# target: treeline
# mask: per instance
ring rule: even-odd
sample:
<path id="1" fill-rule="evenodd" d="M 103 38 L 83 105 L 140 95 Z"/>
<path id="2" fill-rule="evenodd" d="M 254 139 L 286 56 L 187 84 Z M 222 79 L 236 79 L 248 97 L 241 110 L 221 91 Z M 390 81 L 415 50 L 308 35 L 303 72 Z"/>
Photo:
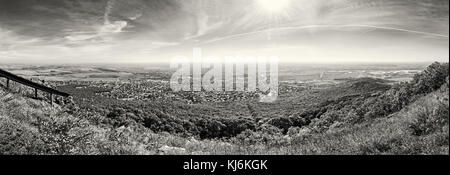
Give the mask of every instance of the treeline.
<path id="1" fill-rule="evenodd" d="M 103 111 L 107 117 L 101 122 L 103 123 L 117 127 L 138 124 L 145 126 L 155 132 L 165 132 L 186 137 L 197 136 L 202 139 L 213 138 L 228 138 L 233 137 L 248 129 L 255 130 L 256 124 L 253 119 L 244 117 L 219 117 L 212 114 L 215 113 L 204 109 L 203 113 L 196 113 L 193 111 L 189 110 L 187 106 L 180 106 L 167 104 L 164 106 L 158 103 L 141 102 L 143 103 L 124 103 L 120 105 L 114 105 L 107 107 L 107 109 Z M 163 109 L 173 107 L 176 110 L 170 111 L 166 111 Z"/>

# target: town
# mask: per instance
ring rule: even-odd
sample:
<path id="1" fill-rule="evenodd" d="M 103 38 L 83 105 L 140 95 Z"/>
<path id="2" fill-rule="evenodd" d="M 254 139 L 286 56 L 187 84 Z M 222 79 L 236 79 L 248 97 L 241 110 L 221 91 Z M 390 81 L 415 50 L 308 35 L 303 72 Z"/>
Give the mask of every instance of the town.
<path id="1" fill-rule="evenodd" d="M 201 49 L 195 48 L 193 52 L 193 59 L 189 60 L 187 57 L 181 56 L 174 57 L 171 62 L 170 67 L 172 69 L 178 69 L 172 75 L 170 86 L 173 91 L 196 91 L 241 91 L 254 92 L 258 90 L 264 92 L 269 92 L 278 91 L 278 57 L 270 57 L 262 56 L 258 57 L 250 56 L 245 57 L 239 56 L 222 58 L 218 57 L 210 56 L 203 60 Z M 267 72 L 269 72 L 269 76 L 267 76 Z"/>

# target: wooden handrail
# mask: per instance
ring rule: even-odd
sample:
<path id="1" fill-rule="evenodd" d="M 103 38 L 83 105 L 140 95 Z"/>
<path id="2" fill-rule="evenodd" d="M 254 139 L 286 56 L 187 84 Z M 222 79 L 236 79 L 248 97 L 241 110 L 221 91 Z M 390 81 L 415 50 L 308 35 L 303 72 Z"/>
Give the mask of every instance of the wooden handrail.
<path id="1" fill-rule="evenodd" d="M 3 77 L 7 79 L 8 81 L 8 86 L 9 84 L 9 80 L 11 80 L 30 87 L 35 88 L 35 90 L 40 90 L 48 93 L 57 95 L 61 96 L 66 97 L 70 96 L 70 94 L 56 90 L 52 88 L 33 82 L 24 78 L 13 74 L 7 71 L 0 69 L 0 77 Z"/>

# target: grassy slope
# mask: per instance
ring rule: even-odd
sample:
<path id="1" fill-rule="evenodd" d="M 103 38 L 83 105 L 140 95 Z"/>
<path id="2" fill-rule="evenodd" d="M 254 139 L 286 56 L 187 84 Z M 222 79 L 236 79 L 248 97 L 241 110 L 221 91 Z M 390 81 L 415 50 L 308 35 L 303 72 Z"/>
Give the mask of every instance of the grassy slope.
<path id="1" fill-rule="evenodd" d="M 354 126 L 332 129 L 326 133 L 317 137 L 313 136 L 304 140 L 305 145 L 299 142 L 301 152 L 307 154 L 319 154 L 323 153 L 330 154 L 449 154 L 448 135 L 448 122 L 435 130 L 425 135 L 415 136 L 411 127 L 421 117 L 421 113 L 425 112 L 428 118 L 438 106 L 442 105 L 447 107 L 447 115 L 448 113 L 448 89 L 445 91 L 435 92 L 424 97 L 418 100 L 414 103 L 401 111 L 393 114 L 386 118 L 379 118 Z M 447 99 L 441 98 L 446 96 Z"/>
<path id="2" fill-rule="evenodd" d="M 152 142 L 157 143 L 162 141 L 169 142 L 178 139 L 173 137 L 173 139 L 159 136 L 144 128 L 114 128 L 92 124 L 97 116 L 83 116 L 79 115 L 75 117 L 65 112 L 65 110 L 58 106 L 54 107 L 43 101 L 31 99 L 18 94 L 10 93 L 0 88 L 0 154 L 158 154 L 158 144 L 151 146 Z"/>

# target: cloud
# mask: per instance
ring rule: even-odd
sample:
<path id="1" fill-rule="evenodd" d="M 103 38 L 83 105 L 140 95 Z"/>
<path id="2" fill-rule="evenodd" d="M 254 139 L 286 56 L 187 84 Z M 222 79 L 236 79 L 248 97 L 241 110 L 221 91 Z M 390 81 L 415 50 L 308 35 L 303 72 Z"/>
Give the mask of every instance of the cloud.
<path id="1" fill-rule="evenodd" d="M 5 59 L 14 59 L 24 55 L 24 54 L 20 52 L 20 50 L 26 47 L 31 46 L 38 44 L 42 42 L 40 38 L 31 38 L 18 35 L 11 31 L 0 28 L 0 60 Z"/>
<path id="2" fill-rule="evenodd" d="M 114 0 L 109 0 L 106 4 L 104 12 L 104 17 L 103 24 L 94 31 L 89 32 L 85 32 L 81 34 L 76 33 L 72 33 L 65 37 L 68 41 L 72 42 L 89 41 L 103 40 L 104 37 L 106 37 L 123 32 L 123 29 L 127 27 L 129 22 L 125 21 L 112 21 L 110 20 L 110 16 L 114 7 L 116 1 Z"/>
<path id="3" fill-rule="evenodd" d="M 125 21 L 115 21 L 112 23 L 108 23 L 101 27 L 100 31 L 98 32 L 101 34 L 110 34 L 121 33 L 124 28 L 128 26 L 126 25 L 129 24 Z"/>
<path id="4" fill-rule="evenodd" d="M 156 54 L 168 55 L 201 46 L 207 48 L 218 47 L 223 50 L 234 50 L 239 47 L 244 50 L 259 51 L 268 48 L 266 44 L 279 46 L 284 48 L 271 50 L 282 50 L 287 53 L 290 48 L 311 48 L 301 50 L 310 53 L 320 50 L 320 45 L 325 49 L 336 50 L 322 45 L 347 36 L 344 40 L 351 44 L 355 43 L 371 45 L 377 48 L 376 42 L 398 39 L 402 51 L 412 48 L 419 50 L 420 46 L 427 49 L 421 56 L 428 54 L 433 56 L 442 53 L 443 48 L 448 45 L 448 0 L 292 0 L 292 4 L 281 14 L 269 14 L 255 4 L 253 0 L 141 0 L 101 0 L 96 1 L 86 0 L 46 0 L 40 1 L 17 0 L 13 1 L 0 1 L 0 55 L 10 58 L 22 53 L 23 59 L 72 59 L 82 61 L 91 59 L 128 61 L 131 57 L 139 60 L 158 59 L 170 59 L 168 56 L 157 58 Z M 358 52 L 359 45 L 355 44 L 351 46 Z M 314 50 L 307 45 L 318 45 Z M 368 47 L 363 50 L 368 52 L 372 49 Z M 405 57 L 412 56 L 405 53 Z M 352 53 L 350 48 L 348 54 Z"/>

